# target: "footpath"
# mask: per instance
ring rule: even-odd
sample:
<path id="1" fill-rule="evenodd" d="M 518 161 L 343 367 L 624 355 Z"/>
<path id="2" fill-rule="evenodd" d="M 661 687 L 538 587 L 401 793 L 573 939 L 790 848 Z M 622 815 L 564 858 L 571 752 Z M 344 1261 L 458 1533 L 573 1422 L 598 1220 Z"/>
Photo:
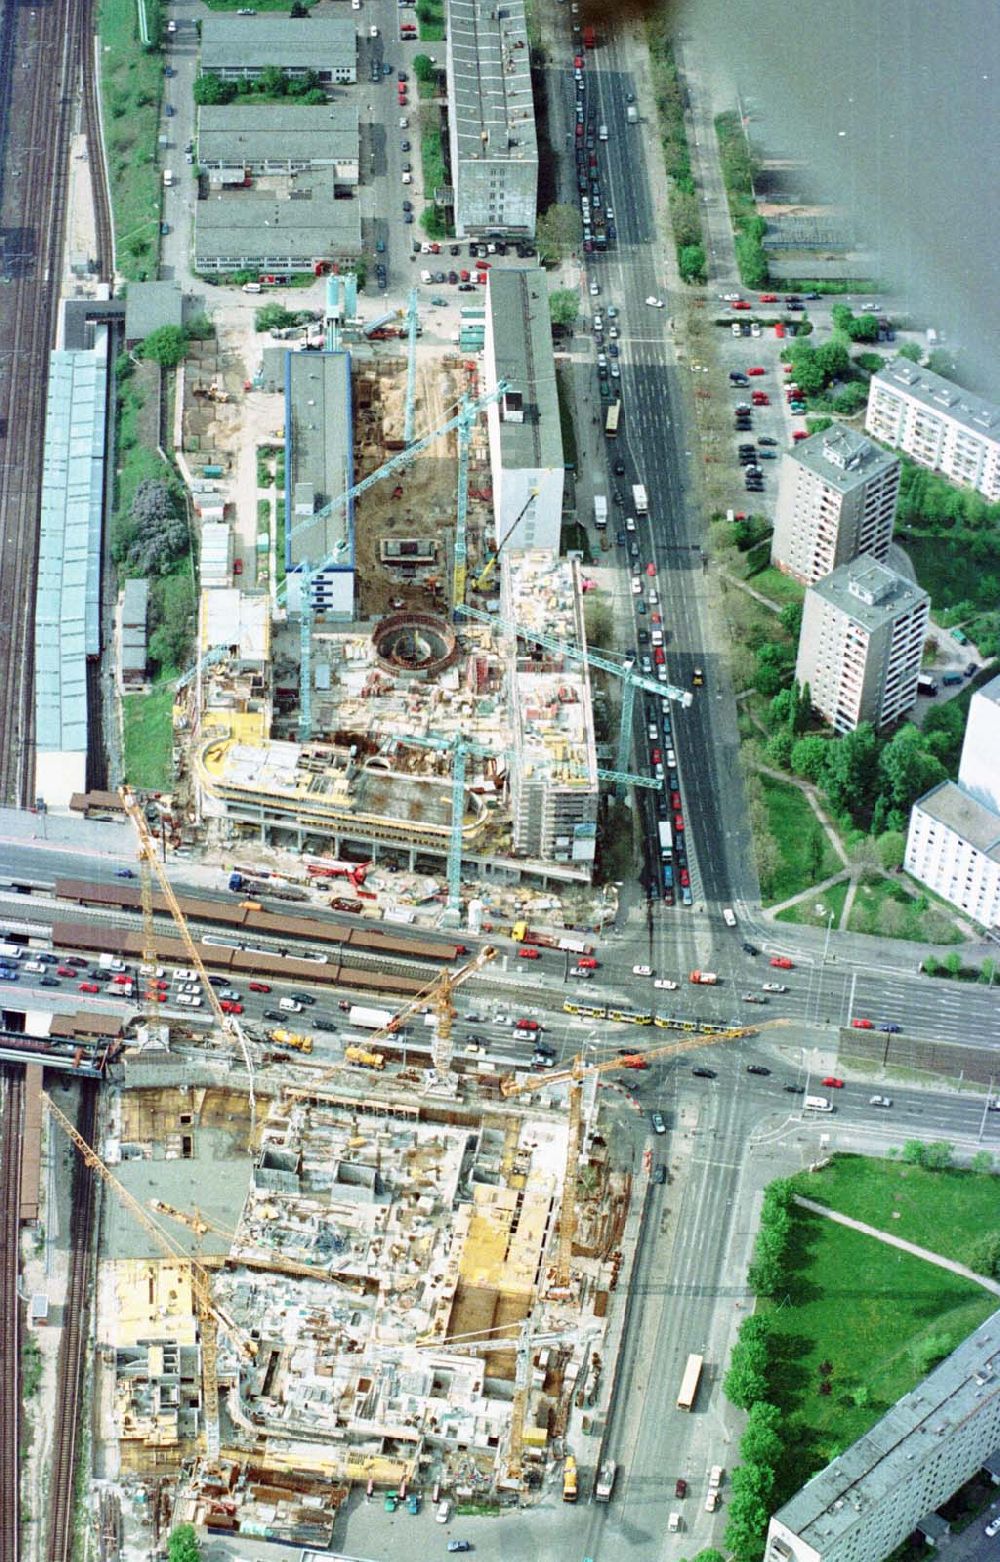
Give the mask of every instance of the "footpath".
<path id="1" fill-rule="evenodd" d="M 1000 1296 L 1000 1283 L 977 1273 L 966 1266 L 853 1218 L 842 1214 L 802 1196 L 796 1195 L 795 1202 L 800 1207 L 950 1272 L 987 1290 L 996 1296 Z"/>

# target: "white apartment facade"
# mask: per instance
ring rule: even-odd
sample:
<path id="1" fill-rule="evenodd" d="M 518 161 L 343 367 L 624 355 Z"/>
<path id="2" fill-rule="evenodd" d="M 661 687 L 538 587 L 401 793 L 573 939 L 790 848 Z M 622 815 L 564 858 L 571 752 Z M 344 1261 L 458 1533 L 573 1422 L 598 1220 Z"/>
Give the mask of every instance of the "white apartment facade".
<path id="1" fill-rule="evenodd" d="M 863 556 L 824 577 L 806 591 L 795 675 L 800 684 L 809 686 L 813 706 L 837 732 L 851 731 L 864 722 L 870 722 L 879 730 L 890 727 L 913 707 L 929 615 L 929 597 L 920 587 L 878 562 Z"/>
<path id="2" fill-rule="evenodd" d="M 872 378 L 866 417 L 866 432 L 957 483 L 975 489 L 991 502 L 1000 501 L 1000 409 L 929 370 L 914 365 L 907 359 L 895 358 Z"/>
<path id="3" fill-rule="evenodd" d="M 891 543 L 900 472 L 899 460 L 847 426 L 835 426 L 799 443 L 794 450 L 785 454 L 780 473 L 771 560 L 781 570 L 807 586 L 863 554 L 884 561 Z"/>
<path id="4" fill-rule="evenodd" d="M 895 1404 L 868 1432 L 818 1474 L 771 1518 L 763 1562 L 882 1562 L 919 1523 L 958 1490 L 1000 1446 L 1000 1314 L 995 1312 L 919 1385 Z"/>
<path id="5" fill-rule="evenodd" d="M 972 696 L 957 783 L 943 782 L 917 801 L 911 813 L 904 866 L 918 881 L 986 928 L 1000 927 L 1000 675 Z"/>

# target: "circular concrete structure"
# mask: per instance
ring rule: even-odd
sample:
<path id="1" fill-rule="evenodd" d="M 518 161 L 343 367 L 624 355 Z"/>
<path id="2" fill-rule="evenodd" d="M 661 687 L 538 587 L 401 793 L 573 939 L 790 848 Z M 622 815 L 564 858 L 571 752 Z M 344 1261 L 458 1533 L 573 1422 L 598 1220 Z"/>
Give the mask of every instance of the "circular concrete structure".
<path id="1" fill-rule="evenodd" d="M 457 639 L 454 631 L 447 621 L 436 615 L 417 611 L 396 613 L 382 620 L 372 635 L 373 648 L 380 667 L 396 676 L 428 678 L 436 676 L 452 664 L 457 654 Z"/>

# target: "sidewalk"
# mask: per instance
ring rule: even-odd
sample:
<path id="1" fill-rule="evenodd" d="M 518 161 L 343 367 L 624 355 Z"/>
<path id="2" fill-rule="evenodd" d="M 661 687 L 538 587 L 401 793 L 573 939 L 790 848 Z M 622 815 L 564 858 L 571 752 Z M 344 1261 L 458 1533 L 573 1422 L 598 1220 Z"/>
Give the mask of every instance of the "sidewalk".
<path id="1" fill-rule="evenodd" d="M 802 1196 L 796 1195 L 795 1202 L 800 1207 L 925 1261 L 978 1285 L 1000 1297 L 1000 1283 L 978 1274 L 966 1266 L 932 1252 L 904 1239 L 892 1235 L 855 1219 L 842 1214 Z"/>

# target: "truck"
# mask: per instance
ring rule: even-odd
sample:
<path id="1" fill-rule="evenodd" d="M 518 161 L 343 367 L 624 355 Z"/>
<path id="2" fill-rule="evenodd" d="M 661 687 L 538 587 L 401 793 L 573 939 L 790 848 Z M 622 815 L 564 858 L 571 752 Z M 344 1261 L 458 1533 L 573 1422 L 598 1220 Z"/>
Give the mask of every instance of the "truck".
<path id="1" fill-rule="evenodd" d="M 372 863 L 361 863 L 323 858 L 311 858 L 306 861 L 306 871 L 310 878 L 346 878 L 356 889 L 363 886 Z"/>
<path id="2" fill-rule="evenodd" d="M 578 938 L 567 935 L 557 937 L 530 929 L 524 921 L 518 921 L 512 927 L 510 936 L 513 941 L 541 948 L 551 948 L 589 956 L 594 952 L 593 946 Z"/>
<path id="3" fill-rule="evenodd" d="M 597 36 L 596 27 L 591 24 L 583 26 L 582 33 L 583 46 L 587 49 L 594 49 L 597 45 Z"/>
<path id="4" fill-rule="evenodd" d="M 119 958 L 115 957 L 108 953 L 101 953 L 98 958 L 98 962 L 101 969 L 115 973 L 123 973 L 126 969 L 125 963 Z M 196 973 L 192 973 L 192 977 L 196 978 Z"/>
<path id="5" fill-rule="evenodd" d="M 643 515 L 648 513 L 648 499 L 646 490 L 643 484 L 636 484 L 632 485 L 633 504 L 637 515 Z"/>
<path id="6" fill-rule="evenodd" d="M 562 1500 L 567 1503 L 575 1503 L 578 1499 L 578 1480 L 576 1460 L 573 1455 L 567 1455 L 564 1464 Z"/>
<path id="7" fill-rule="evenodd" d="M 715 972 L 696 970 L 690 971 L 689 982 L 695 985 L 717 985 L 719 980 L 718 976 Z"/>
<path id="8" fill-rule="evenodd" d="M 611 1500 L 617 1472 L 617 1463 L 612 1459 L 608 1459 L 600 1466 L 597 1477 L 594 1492 L 594 1501 L 599 1502 L 607 1502 Z"/>
<path id="9" fill-rule="evenodd" d="M 392 1011 L 358 1005 L 350 1005 L 348 1011 L 348 1023 L 369 1030 L 387 1030 L 395 1028 L 395 1019 Z"/>
<path id="10" fill-rule="evenodd" d="M 311 1053 L 313 1049 L 312 1037 L 287 1030 L 283 1027 L 277 1027 L 269 1033 L 269 1038 L 274 1044 L 305 1053 Z"/>
<path id="11" fill-rule="evenodd" d="M 606 530 L 608 518 L 608 505 L 607 496 L 600 494 L 595 494 L 593 500 L 594 522 L 595 530 Z"/>
<path id="12" fill-rule="evenodd" d="M 658 824 L 658 829 L 661 857 L 661 861 L 666 862 L 671 860 L 673 846 L 672 829 L 669 821 L 661 820 Z"/>
<path id="13" fill-rule="evenodd" d="M 918 695 L 928 698 L 936 697 L 939 691 L 938 686 L 934 678 L 928 675 L 919 675 L 917 682 L 917 691 Z"/>
<path id="14" fill-rule="evenodd" d="M 344 1051 L 344 1059 L 348 1064 L 380 1071 L 384 1068 L 385 1059 L 383 1054 L 369 1050 L 357 1045 L 348 1045 Z"/>
<path id="15" fill-rule="evenodd" d="M 244 875 L 235 870 L 230 873 L 227 886 L 230 892 L 236 893 L 242 891 L 246 882 Z"/>
<path id="16" fill-rule="evenodd" d="M 630 103 L 627 107 L 627 122 L 630 124 L 637 124 L 639 121 L 639 113 L 637 105 Z"/>

